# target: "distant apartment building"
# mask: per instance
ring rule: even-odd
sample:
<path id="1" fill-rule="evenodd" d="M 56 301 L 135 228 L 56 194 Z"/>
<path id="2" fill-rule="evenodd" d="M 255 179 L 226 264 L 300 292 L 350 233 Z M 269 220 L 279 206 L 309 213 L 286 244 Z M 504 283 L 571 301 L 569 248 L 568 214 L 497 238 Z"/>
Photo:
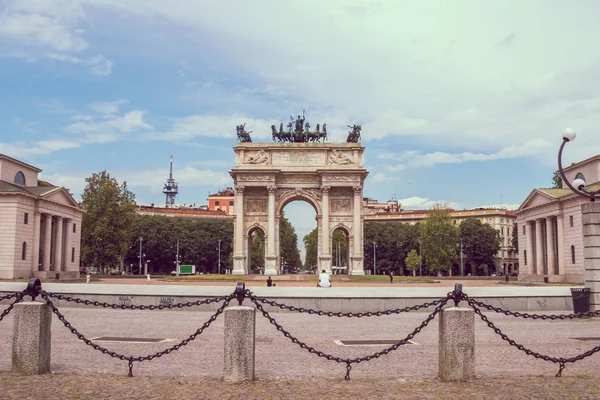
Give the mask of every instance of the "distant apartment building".
<path id="1" fill-rule="evenodd" d="M 153 203 L 152 205 L 136 205 L 136 213 L 140 215 L 150 215 L 155 216 L 157 215 L 170 217 L 193 218 L 220 219 L 231 220 L 233 217 L 229 215 L 224 211 L 220 210 L 209 210 L 207 206 L 194 207 L 178 206 L 176 205 L 172 207 L 155 207 Z"/>
<path id="2" fill-rule="evenodd" d="M 235 211 L 235 207 L 234 203 L 235 193 L 234 188 L 229 187 L 214 194 L 209 194 L 208 199 L 208 210 L 219 210 L 223 211 L 228 215 L 233 216 Z"/>
<path id="3" fill-rule="evenodd" d="M 12 279 L 17 278 L 74 278 L 79 276 L 82 210 L 67 189 L 37 179 L 41 169 L 0 153 L 0 228 L 0 278 Z"/>
<path id="4" fill-rule="evenodd" d="M 493 259 L 495 270 L 498 272 L 504 272 L 505 268 L 507 273 L 513 273 L 519 271 L 518 254 L 512 246 L 512 234 L 516 220 L 516 212 L 501 208 L 477 208 L 468 210 L 451 210 L 450 213 L 454 224 L 458 225 L 463 221 L 469 218 L 476 218 L 489 225 L 498 231 L 502 241 L 500 249 Z M 365 206 L 365 221 L 369 221 L 390 222 L 394 221 L 409 224 L 415 224 L 424 220 L 429 216 L 431 210 L 402 210 L 400 205 L 396 211 L 382 211 L 374 212 Z M 488 267 L 488 273 L 495 272 Z M 376 202 L 372 204 L 382 204 Z"/>
<path id="5" fill-rule="evenodd" d="M 522 268 L 518 279 L 527 281 L 574 282 L 580 283 L 584 281 L 584 262 L 581 205 L 591 200 L 577 195 L 570 190 L 564 181 L 561 188 L 542 188 L 534 189 L 523 202 L 517 211 L 518 237 L 520 250 L 519 255 L 519 262 Z M 588 190 L 598 190 L 600 186 L 600 154 L 572 165 L 564 169 L 565 175 L 570 182 L 577 178 L 585 179 Z"/>

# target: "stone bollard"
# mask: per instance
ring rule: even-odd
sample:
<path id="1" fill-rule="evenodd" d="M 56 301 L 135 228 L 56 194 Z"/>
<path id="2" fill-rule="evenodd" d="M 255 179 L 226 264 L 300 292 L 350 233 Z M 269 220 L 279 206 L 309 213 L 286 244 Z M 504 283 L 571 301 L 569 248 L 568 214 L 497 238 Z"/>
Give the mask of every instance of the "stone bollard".
<path id="1" fill-rule="evenodd" d="M 474 323 L 474 312 L 472 308 L 450 307 L 441 311 L 439 326 L 439 377 L 441 381 L 467 381 L 474 378 L 474 350 L 475 346 Z"/>
<path id="2" fill-rule="evenodd" d="M 250 381 L 254 381 L 255 363 L 255 336 L 256 308 L 245 306 L 232 306 L 225 309 L 224 314 L 224 381 L 231 382 Z"/>
<path id="3" fill-rule="evenodd" d="M 50 373 L 51 345 L 51 327 L 52 313 L 50 308 L 47 304 L 39 302 L 30 301 L 15 304 L 14 309 L 12 351 L 12 370 L 16 372 L 31 375 Z"/>
<path id="4" fill-rule="evenodd" d="M 600 202 L 589 202 L 581 205 L 583 242 L 584 272 L 585 287 L 590 289 L 590 311 L 596 311 L 600 309 L 600 211 Z"/>

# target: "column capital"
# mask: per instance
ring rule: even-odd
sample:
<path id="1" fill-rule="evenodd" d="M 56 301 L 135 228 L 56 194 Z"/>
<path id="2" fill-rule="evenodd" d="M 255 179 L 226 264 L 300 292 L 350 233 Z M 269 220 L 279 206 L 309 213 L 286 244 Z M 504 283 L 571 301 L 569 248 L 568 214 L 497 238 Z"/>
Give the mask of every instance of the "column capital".
<path id="1" fill-rule="evenodd" d="M 277 187 L 275 186 L 267 186 L 267 190 L 269 195 L 275 195 L 277 191 Z"/>
<path id="2" fill-rule="evenodd" d="M 353 190 L 355 195 L 363 193 L 362 192 L 362 186 L 353 186 Z"/>
<path id="3" fill-rule="evenodd" d="M 243 194 L 244 190 L 244 186 L 238 185 L 237 186 L 236 184 L 235 189 L 236 194 Z"/>
<path id="4" fill-rule="evenodd" d="M 324 195 L 328 195 L 331 188 L 330 186 L 323 186 L 322 185 L 321 190 L 323 194 Z"/>

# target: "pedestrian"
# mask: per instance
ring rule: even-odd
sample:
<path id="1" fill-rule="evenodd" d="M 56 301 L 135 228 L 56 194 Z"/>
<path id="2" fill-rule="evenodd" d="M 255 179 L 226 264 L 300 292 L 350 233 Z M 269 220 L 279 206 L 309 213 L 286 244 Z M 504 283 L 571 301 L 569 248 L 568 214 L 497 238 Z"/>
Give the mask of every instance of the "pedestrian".
<path id="1" fill-rule="evenodd" d="M 86 284 L 89 284 L 90 280 L 91 277 L 89 271 L 86 276 Z"/>
<path id="2" fill-rule="evenodd" d="M 391 270 L 390 269 L 388 276 L 389 274 L 390 282 L 391 283 L 393 283 L 393 274 Z"/>
<path id="3" fill-rule="evenodd" d="M 319 274 L 319 276 L 317 286 L 318 287 L 328 288 L 331 287 L 331 278 L 329 274 L 327 273 L 325 269 L 323 269 L 321 274 Z"/>
<path id="4" fill-rule="evenodd" d="M 267 280 L 267 287 L 272 287 L 273 284 L 272 281 L 271 277 L 269 276 Z"/>
<path id="5" fill-rule="evenodd" d="M 150 274 L 148 274 L 146 275 L 147 279 L 147 284 L 149 284 L 151 280 Z"/>

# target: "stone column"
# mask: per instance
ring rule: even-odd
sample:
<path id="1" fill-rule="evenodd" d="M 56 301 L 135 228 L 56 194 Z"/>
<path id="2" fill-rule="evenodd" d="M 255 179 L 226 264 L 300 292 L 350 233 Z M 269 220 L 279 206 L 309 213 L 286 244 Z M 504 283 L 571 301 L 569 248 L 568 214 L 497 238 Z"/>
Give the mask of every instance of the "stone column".
<path id="1" fill-rule="evenodd" d="M 52 313 L 50 308 L 46 303 L 28 301 L 19 303 L 14 306 L 13 334 L 12 343 L 12 370 L 19 373 L 32 375 L 50 373 L 51 339 L 51 325 Z"/>
<path id="2" fill-rule="evenodd" d="M 582 219 L 583 243 L 584 269 L 585 287 L 590 289 L 590 311 L 596 311 L 600 309 L 600 202 L 589 202 L 581 205 Z"/>
<path id="3" fill-rule="evenodd" d="M 235 228 L 233 264 L 232 274 L 242 275 L 247 273 L 245 265 L 244 242 L 244 198 L 243 194 L 244 188 L 243 186 L 235 186 Z"/>
<path id="4" fill-rule="evenodd" d="M 224 381 L 230 382 L 253 381 L 255 376 L 255 338 L 256 308 L 245 306 L 232 306 L 226 308 L 224 312 Z"/>
<path id="5" fill-rule="evenodd" d="M 546 234 L 547 256 L 547 261 L 548 275 L 555 275 L 555 270 L 554 247 L 553 224 L 553 217 L 546 217 Z"/>
<path id="6" fill-rule="evenodd" d="M 45 218 L 45 225 L 43 255 L 43 259 L 42 263 L 44 271 L 49 271 L 50 269 L 51 246 L 52 228 L 52 215 L 46 213 Z"/>
<path id="7" fill-rule="evenodd" d="M 557 219 L 557 226 L 558 258 L 558 263 L 559 275 L 566 278 L 566 270 L 564 250 L 564 233 L 563 216 L 558 214 Z"/>
<path id="8" fill-rule="evenodd" d="M 331 274 L 331 263 L 330 240 L 329 232 L 330 230 L 330 215 L 329 210 L 330 202 L 329 195 L 330 187 L 326 186 L 321 187 L 322 195 L 322 208 L 321 231 L 321 249 L 320 260 L 321 264 L 319 272 L 324 269 L 327 273 Z"/>
<path id="9" fill-rule="evenodd" d="M 63 271 L 69 271 L 72 264 L 71 258 L 72 250 L 71 252 L 72 246 L 72 241 L 73 219 L 66 219 L 66 233 L 64 242 L 63 246 L 64 262 L 64 266 Z"/>
<path id="10" fill-rule="evenodd" d="M 32 271 L 39 272 L 39 266 L 40 262 L 39 258 L 40 248 L 41 226 L 41 215 L 38 211 L 34 211 L 34 234 L 32 252 L 33 250 L 32 259 Z"/>
<path id="11" fill-rule="evenodd" d="M 278 270 L 276 264 L 275 239 L 275 196 L 277 189 L 274 185 L 267 187 L 268 195 L 268 212 L 267 241 L 264 275 L 276 275 Z"/>
<path id="12" fill-rule="evenodd" d="M 474 316 L 474 310 L 470 308 L 450 307 L 442 310 L 439 318 L 439 377 L 441 381 L 468 381 L 474 379 L 475 375 L 474 371 L 475 345 Z"/>
<path id="13" fill-rule="evenodd" d="M 363 233 L 362 218 L 362 186 L 354 186 L 353 189 L 354 193 L 353 204 L 353 244 L 352 267 L 352 275 L 364 275 L 362 244 Z"/>
<path id="14" fill-rule="evenodd" d="M 58 216 L 56 218 L 56 231 L 55 248 L 54 267 L 54 271 L 61 271 L 62 267 L 62 259 L 63 239 L 62 241 L 63 235 L 63 218 Z"/>
<path id="15" fill-rule="evenodd" d="M 536 238 L 536 261 L 537 275 L 544 275 L 543 250 L 542 226 L 542 220 L 535 220 Z"/>
<path id="16" fill-rule="evenodd" d="M 527 266 L 527 275 L 533 275 L 535 270 L 534 264 L 533 253 L 533 249 L 534 245 L 533 240 L 534 225 L 529 221 L 524 224 L 526 232 L 526 258 L 525 262 Z"/>

